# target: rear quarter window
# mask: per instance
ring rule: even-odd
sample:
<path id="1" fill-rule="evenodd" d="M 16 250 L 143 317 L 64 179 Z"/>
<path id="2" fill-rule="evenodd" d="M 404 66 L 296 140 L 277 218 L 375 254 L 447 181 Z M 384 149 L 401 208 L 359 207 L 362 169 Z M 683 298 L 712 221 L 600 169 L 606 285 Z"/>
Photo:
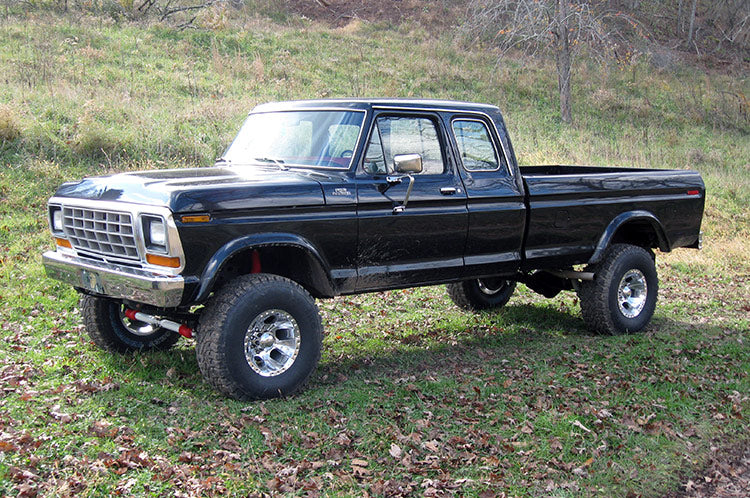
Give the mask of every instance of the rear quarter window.
<path id="1" fill-rule="evenodd" d="M 499 169 L 500 162 L 498 154 L 486 124 L 482 121 L 466 119 L 457 119 L 452 122 L 452 126 L 460 157 L 464 167 L 468 171 L 493 171 Z"/>

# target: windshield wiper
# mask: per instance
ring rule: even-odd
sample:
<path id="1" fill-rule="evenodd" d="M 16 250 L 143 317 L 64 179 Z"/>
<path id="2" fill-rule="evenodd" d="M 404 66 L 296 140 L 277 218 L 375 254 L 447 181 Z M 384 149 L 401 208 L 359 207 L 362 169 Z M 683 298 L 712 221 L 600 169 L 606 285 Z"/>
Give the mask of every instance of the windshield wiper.
<path id="1" fill-rule="evenodd" d="M 227 163 L 231 163 L 231 160 L 230 160 L 223 156 L 221 156 L 215 160 L 215 163 L 222 162 Z"/>
<path id="2" fill-rule="evenodd" d="M 285 164 L 283 160 L 266 157 L 258 157 L 253 159 L 254 161 L 266 163 L 271 163 L 277 165 L 280 169 L 285 170 L 289 169 L 284 165 Z"/>

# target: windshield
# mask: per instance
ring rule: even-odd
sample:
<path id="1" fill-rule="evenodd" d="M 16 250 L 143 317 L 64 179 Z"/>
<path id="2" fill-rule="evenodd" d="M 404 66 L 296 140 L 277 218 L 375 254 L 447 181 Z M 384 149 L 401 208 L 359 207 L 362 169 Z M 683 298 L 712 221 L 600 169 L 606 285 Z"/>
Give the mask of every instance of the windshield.
<path id="1" fill-rule="evenodd" d="M 281 166 L 323 167 L 347 169 L 350 165 L 364 119 L 364 112 L 312 110 L 314 111 L 288 111 L 250 114 L 238 134 L 221 159 L 234 164 L 275 164 Z"/>

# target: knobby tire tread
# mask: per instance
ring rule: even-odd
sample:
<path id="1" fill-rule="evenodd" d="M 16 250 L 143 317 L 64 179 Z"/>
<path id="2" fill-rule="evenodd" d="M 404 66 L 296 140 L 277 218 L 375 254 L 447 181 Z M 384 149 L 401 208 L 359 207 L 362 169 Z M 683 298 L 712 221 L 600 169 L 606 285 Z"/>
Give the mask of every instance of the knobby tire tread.
<path id="1" fill-rule="evenodd" d="M 475 286 L 477 285 L 476 280 L 470 280 L 455 283 L 447 284 L 446 289 L 450 298 L 458 307 L 467 311 L 476 312 L 489 309 L 498 309 L 506 305 L 512 296 L 515 290 L 515 282 L 508 281 L 508 285 L 511 286 L 510 291 L 504 291 L 508 293 L 501 301 L 495 304 L 489 304 L 475 298 L 473 294 L 477 292 Z"/>
<path id="2" fill-rule="evenodd" d="M 280 276 L 269 274 L 251 274 L 238 277 L 223 286 L 214 296 L 200 317 L 196 345 L 196 354 L 199 368 L 205 380 L 213 387 L 225 395 L 235 399 L 249 400 L 260 399 L 247 394 L 232 378 L 228 363 L 222 353 L 222 329 L 231 309 L 238 299 L 242 298 L 251 288 L 260 284 L 276 282 L 289 284 L 299 289 L 311 302 L 317 312 L 317 307 L 314 300 L 304 288 L 295 282 Z M 283 393 L 286 397 L 302 390 L 308 383 L 315 369 L 311 369 L 306 378 L 290 391 Z M 317 346 L 317 353 L 316 364 L 319 360 L 323 334 L 319 334 L 320 342 Z"/>
<path id="3" fill-rule="evenodd" d="M 586 268 L 586 271 L 594 271 L 596 275 L 595 280 L 590 282 L 583 282 L 578 292 L 582 317 L 588 328 L 596 333 L 604 335 L 618 335 L 629 332 L 621 332 L 614 322 L 610 308 L 609 297 L 609 289 L 614 278 L 616 262 L 624 255 L 630 252 L 635 254 L 641 252 L 649 254 L 646 250 L 638 246 L 626 244 L 614 244 L 607 251 L 603 258 L 599 263 Z M 658 292 L 658 289 L 650 289 L 649 292 Z"/>
<path id="4" fill-rule="evenodd" d="M 149 341 L 140 341 L 134 338 L 134 342 L 141 342 L 141 346 L 126 343 L 119 337 L 113 329 L 113 319 L 110 307 L 114 304 L 108 299 L 89 295 L 85 295 L 81 297 L 80 308 L 85 329 L 90 338 L 96 346 L 103 350 L 116 353 L 127 353 L 135 351 L 168 350 L 179 340 L 179 335 L 170 331 L 161 330 L 161 334 L 156 339 Z"/>
<path id="5" fill-rule="evenodd" d="M 447 291 L 450 298 L 458 307 L 468 311 L 477 311 L 477 310 L 470 299 L 464 287 L 465 282 L 461 282 L 457 283 L 453 283 L 446 286 Z"/>

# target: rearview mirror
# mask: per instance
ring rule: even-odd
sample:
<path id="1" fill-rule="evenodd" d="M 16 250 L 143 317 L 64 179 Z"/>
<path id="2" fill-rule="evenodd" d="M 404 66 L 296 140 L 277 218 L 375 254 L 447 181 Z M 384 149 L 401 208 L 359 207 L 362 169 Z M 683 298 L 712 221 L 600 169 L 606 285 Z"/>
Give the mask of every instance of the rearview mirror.
<path id="1" fill-rule="evenodd" d="M 408 174 L 413 173 L 421 173 L 423 168 L 422 165 L 422 158 L 420 154 L 402 154 L 393 156 L 395 172 Z"/>

